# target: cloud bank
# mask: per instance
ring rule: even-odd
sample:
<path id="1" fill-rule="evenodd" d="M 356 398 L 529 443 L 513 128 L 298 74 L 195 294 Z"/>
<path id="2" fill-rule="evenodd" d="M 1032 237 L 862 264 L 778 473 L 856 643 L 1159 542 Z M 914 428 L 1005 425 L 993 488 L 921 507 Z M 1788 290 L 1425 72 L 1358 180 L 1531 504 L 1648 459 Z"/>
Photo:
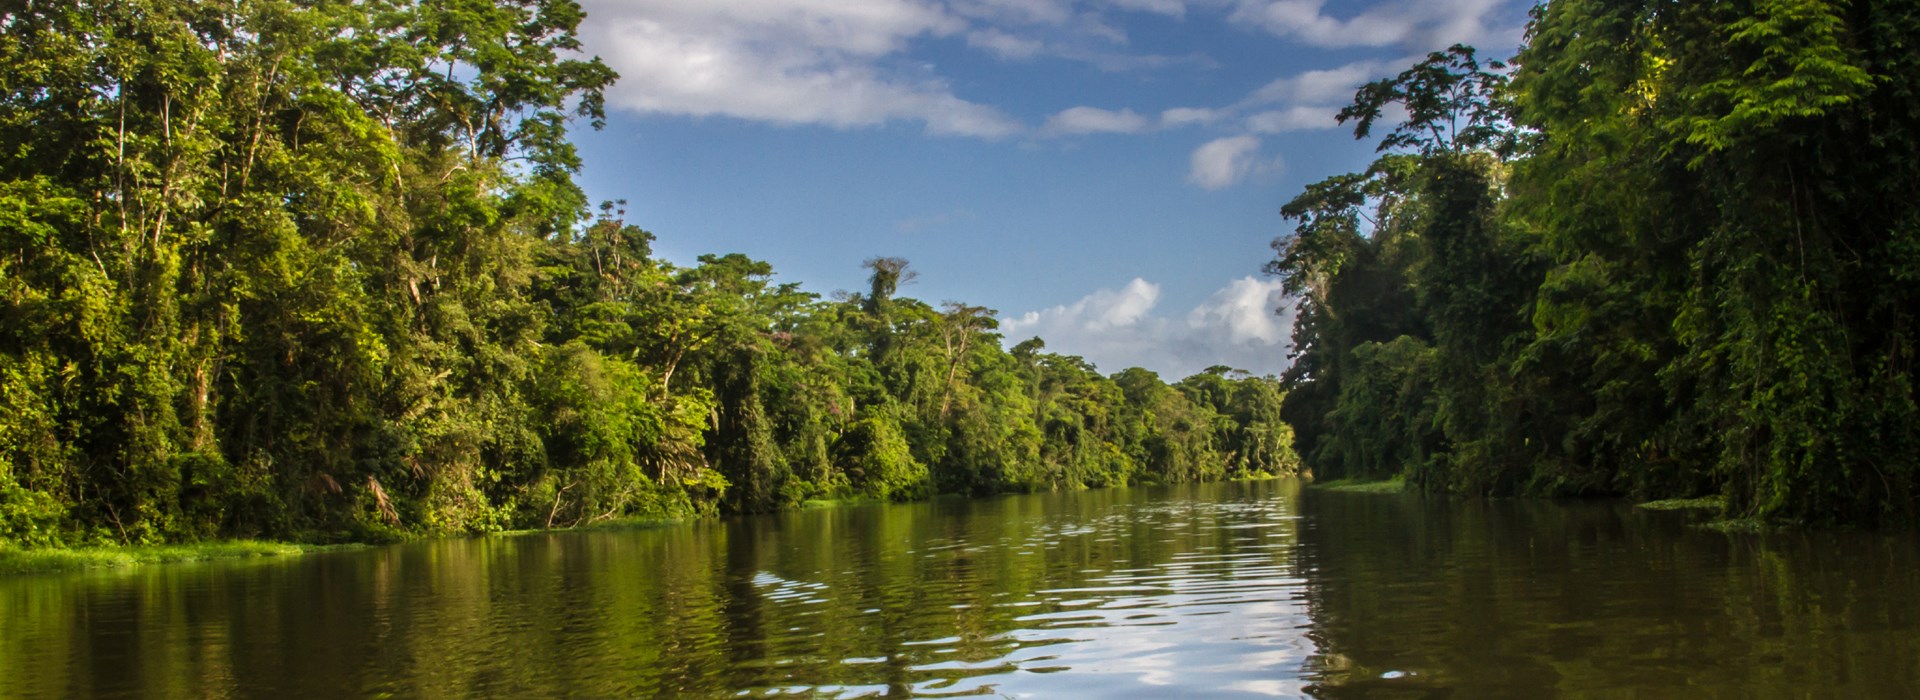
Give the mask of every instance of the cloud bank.
<path id="1" fill-rule="evenodd" d="M 1152 127 L 1147 118 L 1130 110 L 1112 111 L 1086 106 L 1078 106 L 1059 112 L 1048 119 L 1046 130 L 1053 133 L 1064 134 L 1121 133 L 1139 133 Z"/>
<path id="2" fill-rule="evenodd" d="M 1358 85 L 1409 64 L 1428 51 L 1457 42 L 1476 43 L 1495 56 L 1503 46 L 1518 46 L 1522 28 L 1500 24 L 1501 10 L 1516 0 L 1381 0 L 1368 6 L 1319 0 L 658 0 L 584 0 L 590 18 L 580 30 L 586 51 L 600 56 L 623 77 L 608 94 L 614 107 L 644 114 L 734 118 L 765 123 L 855 129 L 894 123 L 921 124 L 928 134 L 998 139 L 1022 135 L 1055 138 L 1205 128 L 1216 137 L 1194 149 L 1187 180 L 1205 189 L 1225 189 L 1273 166 L 1275 158 L 1260 156 L 1257 136 L 1337 127 L 1334 116 Z M 1116 18 L 1124 14 L 1178 23 L 1199 12 L 1297 44 L 1328 48 L 1366 47 L 1410 54 L 1405 60 L 1366 59 L 1329 69 L 1308 70 L 1274 80 L 1233 104 L 1212 106 L 1064 105 L 1051 115 L 1014 115 L 988 97 L 962 97 L 942 75 L 940 66 L 917 55 L 916 46 L 947 39 L 987 58 L 1003 61 L 1067 60 L 1114 72 L 1176 65 L 1218 66 L 1202 52 L 1173 56 L 1137 52 Z"/>
<path id="3" fill-rule="evenodd" d="M 938 5 L 910 0 L 757 0 L 723 3 L 706 0 L 589 0 L 585 5 L 591 19 L 582 27 L 583 43 L 622 75 L 609 96 L 615 106 L 639 112 L 703 117 L 717 115 L 782 124 L 816 124 L 843 128 L 875 125 L 898 120 L 923 122 L 930 133 L 996 138 L 1016 133 L 1022 126 L 996 108 L 959 98 L 936 76 L 890 65 L 886 58 L 903 53 L 914 38 L 952 36 L 966 30 L 970 23 Z"/>
<path id="4" fill-rule="evenodd" d="M 1505 0 L 1390 0 L 1376 4 L 1350 17 L 1339 17 L 1326 11 L 1326 0 L 1238 0 L 1230 17 L 1232 21 L 1266 30 L 1272 34 L 1315 46 L 1334 48 L 1395 46 L 1423 51 L 1460 42 L 1493 48 L 1498 42 L 1516 38 L 1501 49 L 1519 44 L 1512 28 L 1494 26 L 1488 19 Z M 1352 3 L 1335 2 L 1335 8 L 1351 9 Z"/>
<path id="5" fill-rule="evenodd" d="M 1001 139 L 1028 129 L 1000 107 L 958 96 L 935 66 L 911 56 L 914 42 L 955 37 L 974 49 L 1005 61 L 1048 57 L 1084 62 L 1110 72 L 1210 60 L 1198 55 L 1174 57 L 1125 52 L 1128 36 L 1106 18 L 1113 12 L 1135 12 L 1182 18 L 1189 7 L 1183 0 L 652 0 L 584 0 L 589 19 L 580 29 L 585 50 L 601 57 L 622 76 L 609 93 L 613 106 L 637 112 L 697 117 L 720 116 L 777 124 L 859 128 L 895 122 L 919 122 L 932 134 Z"/>
<path id="6" fill-rule="evenodd" d="M 1294 303 L 1282 293 L 1279 281 L 1245 277 L 1232 281 L 1183 315 L 1155 314 L 1160 300 L 1160 286 L 1137 277 L 1119 289 L 1100 289 L 1073 303 L 1030 312 L 1001 321 L 1001 331 L 1009 345 L 1036 336 L 1044 339 L 1050 352 L 1083 356 L 1108 374 L 1133 366 L 1145 367 L 1170 380 L 1187 377 L 1212 365 L 1225 365 L 1259 374 L 1277 374 L 1287 366 Z"/>

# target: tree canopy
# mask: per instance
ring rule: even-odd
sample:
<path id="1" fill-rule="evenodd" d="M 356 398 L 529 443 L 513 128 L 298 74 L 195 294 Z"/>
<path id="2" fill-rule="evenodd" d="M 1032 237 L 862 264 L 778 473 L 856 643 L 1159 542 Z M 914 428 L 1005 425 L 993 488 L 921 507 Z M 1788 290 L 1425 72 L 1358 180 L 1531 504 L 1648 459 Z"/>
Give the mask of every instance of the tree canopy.
<path id="1" fill-rule="evenodd" d="M 1509 67 L 1478 62 L 1467 46 L 1436 53 L 1402 74 L 1364 86 L 1342 116 L 1363 139 L 1382 115 L 1402 110 L 1407 120 L 1379 142 L 1384 155 L 1367 170 L 1313 184 L 1281 210 L 1296 230 L 1278 240 L 1270 267 L 1301 300 L 1285 408 L 1308 464 L 1321 474 L 1379 477 L 1403 473 L 1428 489 L 1473 494 L 1726 495 L 1730 515 L 1820 522 L 1911 523 L 1920 512 L 1920 421 L 1913 373 L 1920 169 L 1915 165 L 1920 9 L 1900 4 L 1792 0 L 1707 4 L 1555 0 L 1534 9 L 1525 46 Z"/>
<path id="2" fill-rule="evenodd" d="M 28 546 L 232 537 L 362 540 L 786 508 L 814 498 L 897 498 L 1290 473 L 1295 468 L 1276 379 L 1244 377 L 1196 388 L 1105 377 L 1078 358 L 1047 354 L 1037 339 L 1003 351 L 993 310 L 954 301 L 937 307 L 899 294 L 914 272 L 903 258 L 873 257 L 869 292 L 829 301 L 775 280 L 771 265 L 736 254 L 704 256 L 687 268 L 654 257 L 651 234 L 624 221 L 624 202 L 592 210 L 572 179 L 581 162 L 566 134 L 577 119 L 599 127 L 613 71 L 577 51 L 582 11 L 574 1 L 89 0 L 12 3 L 0 18 L 0 248 L 0 541 Z"/>

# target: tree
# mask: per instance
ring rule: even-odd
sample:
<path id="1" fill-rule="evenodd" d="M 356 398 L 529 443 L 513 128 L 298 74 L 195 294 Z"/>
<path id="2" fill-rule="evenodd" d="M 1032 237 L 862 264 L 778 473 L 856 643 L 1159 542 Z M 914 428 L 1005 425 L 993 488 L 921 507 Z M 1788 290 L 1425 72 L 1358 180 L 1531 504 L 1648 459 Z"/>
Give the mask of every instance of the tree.
<path id="1" fill-rule="evenodd" d="M 1916 516 L 1916 399 L 1910 371 L 1911 285 L 1916 169 L 1893 154 L 1913 140 L 1915 49 L 1905 40 L 1920 14 L 1903 6 L 1772 0 L 1747 7 L 1568 0 L 1537 7 L 1510 83 L 1498 63 L 1485 71 L 1465 46 L 1438 53 L 1400 75 L 1363 86 L 1343 115 L 1361 137 L 1396 104 L 1408 118 L 1380 142 L 1385 155 L 1367 171 L 1311 185 L 1282 212 L 1297 224 L 1270 266 L 1302 300 L 1284 415 L 1295 425 L 1309 462 L 1326 473 L 1405 474 L 1429 488 L 1470 493 L 1691 495 L 1722 491 L 1733 514 L 1805 521 L 1905 522 Z"/>

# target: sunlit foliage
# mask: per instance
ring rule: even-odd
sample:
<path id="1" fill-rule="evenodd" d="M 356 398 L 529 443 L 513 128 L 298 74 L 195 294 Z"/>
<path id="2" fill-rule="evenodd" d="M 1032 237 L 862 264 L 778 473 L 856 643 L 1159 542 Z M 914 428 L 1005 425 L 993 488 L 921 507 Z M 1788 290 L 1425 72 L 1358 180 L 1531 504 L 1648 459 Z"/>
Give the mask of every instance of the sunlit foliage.
<path id="1" fill-rule="evenodd" d="M 627 223 L 617 202 L 593 214 L 571 178 L 581 162 L 566 132 L 576 118 L 598 127 L 613 71 L 577 51 L 581 7 L 570 1 L 34 0 L 0 8 L 0 300 L 0 541 L 31 545 L 159 542 L 221 537 L 363 540 L 782 508 L 819 498 L 900 498 L 1286 473 L 1295 466 L 1273 379 L 1235 378 L 1223 397 L 1192 398 L 1158 381 L 1117 383 L 1075 358 L 1002 349 L 993 310 L 955 302 L 936 307 L 898 294 L 915 276 L 906 259 L 874 257 L 869 291 L 830 301 L 774 281 L 771 266 L 740 255 L 711 255 L 686 268 L 653 257 L 650 233 Z"/>

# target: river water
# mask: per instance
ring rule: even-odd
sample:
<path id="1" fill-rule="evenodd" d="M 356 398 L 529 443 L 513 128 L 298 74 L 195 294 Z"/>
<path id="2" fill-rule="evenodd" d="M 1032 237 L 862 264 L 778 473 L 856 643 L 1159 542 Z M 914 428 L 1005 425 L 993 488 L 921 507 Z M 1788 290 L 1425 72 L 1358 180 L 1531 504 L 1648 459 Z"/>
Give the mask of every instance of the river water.
<path id="1" fill-rule="evenodd" d="M 1641 512 L 1619 503 L 1460 500 L 1304 490 L 1291 481 L 1167 488 L 1141 488 L 825 509 L 652 528 L 448 540 L 272 560 L 155 566 L 120 572 L 0 578 L 0 697 L 871 697 L 875 696 L 1136 697 L 1920 697 L 1920 540 L 1904 534 L 1731 535 L 1689 527 L 1687 514 Z"/>

